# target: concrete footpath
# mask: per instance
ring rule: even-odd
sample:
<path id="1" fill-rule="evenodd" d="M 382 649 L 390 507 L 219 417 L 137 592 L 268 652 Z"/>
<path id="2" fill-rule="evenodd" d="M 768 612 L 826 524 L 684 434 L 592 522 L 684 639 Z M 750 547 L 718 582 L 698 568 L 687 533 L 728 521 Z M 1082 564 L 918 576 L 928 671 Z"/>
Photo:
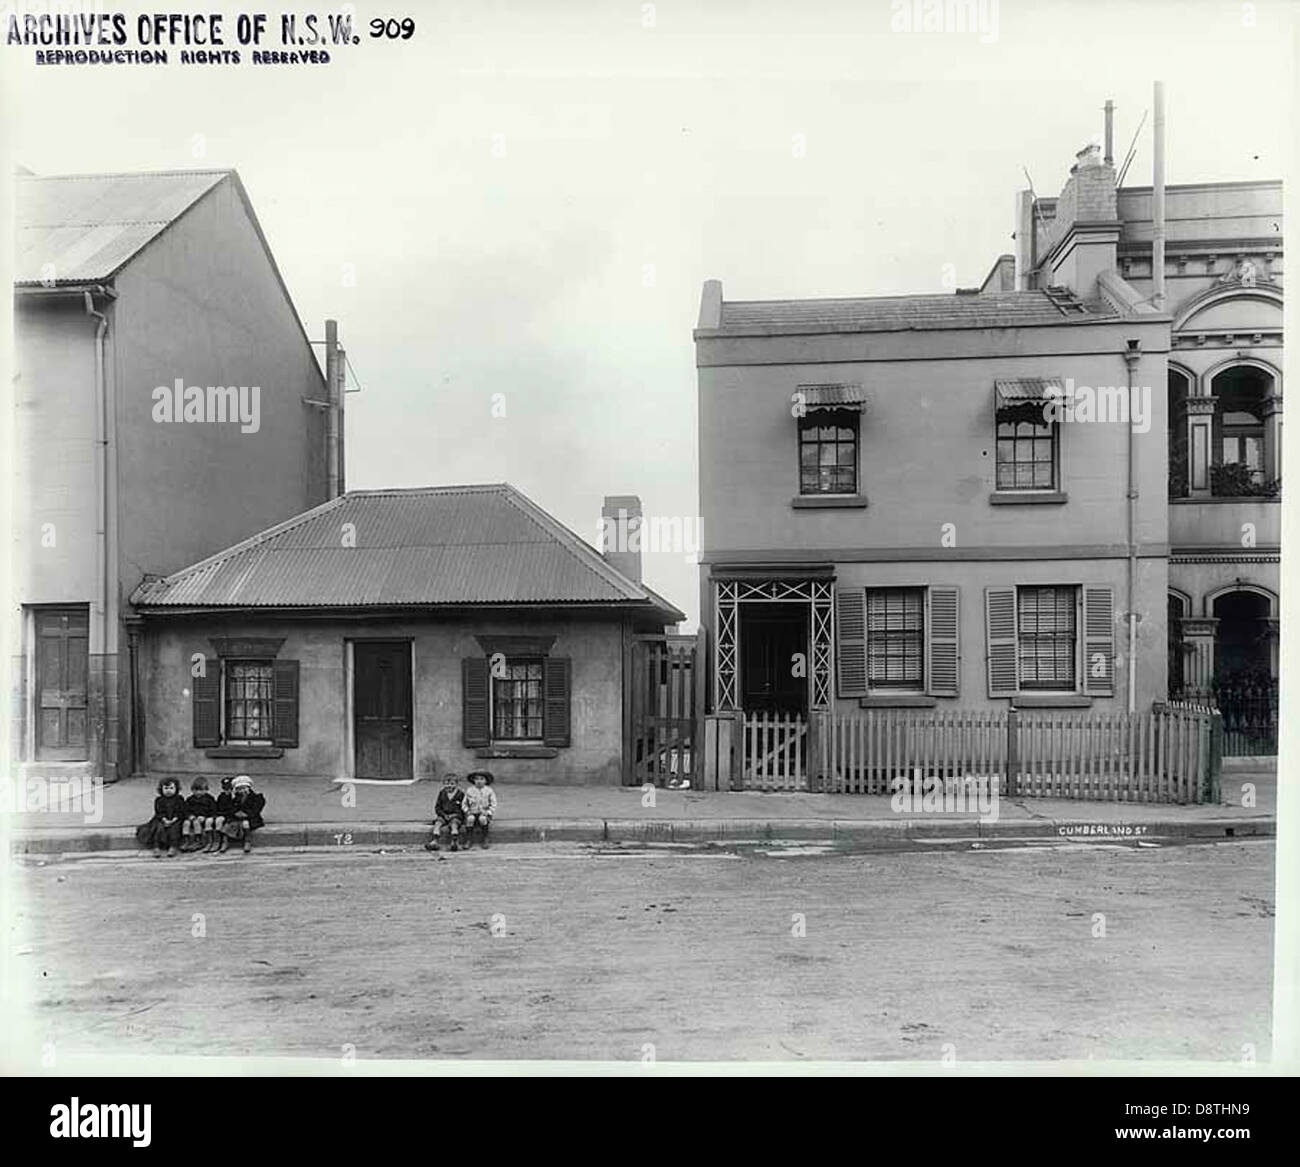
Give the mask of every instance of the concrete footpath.
<path id="1" fill-rule="evenodd" d="M 896 846 L 911 839 L 1117 838 L 1122 839 L 1272 837 L 1275 833 L 1277 775 L 1271 759 L 1225 765 L 1221 805 L 1187 805 L 1004 797 L 998 800 L 996 821 L 982 821 L 977 811 L 897 810 L 886 796 L 655 790 L 652 797 L 638 788 L 519 785 L 496 784 L 499 806 L 493 841 L 687 842 L 757 840 L 843 840 L 855 847 Z M 255 847 L 412 846 L 426 839 L 438 782 L 406 784 L 342 784 L 326 778 L 263 777 L 257 786 L 267 797 L 266 826 L 255 834 Z M 40 786 L 19 790 L 18 806 L 5 818 L 13 855 L 29 855 L 138 850 L 133 828 L 151 817 L 155 781 L 132 779 L 100 788 L 100 806 L 22 810 L 40 806 Z"/>

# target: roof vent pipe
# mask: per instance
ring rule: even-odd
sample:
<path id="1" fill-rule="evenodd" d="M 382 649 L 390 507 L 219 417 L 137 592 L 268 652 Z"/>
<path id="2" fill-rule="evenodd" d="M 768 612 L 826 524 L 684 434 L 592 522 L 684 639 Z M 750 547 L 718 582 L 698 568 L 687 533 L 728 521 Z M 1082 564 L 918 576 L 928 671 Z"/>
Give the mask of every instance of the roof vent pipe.
<path id="1" fill-rule="evenodd" d="M 1154 111 L 1153 128 L 1153 196 L 1152 274 L 1153 286 L 1152 302 L 1158 311 L 1164 311 L 1166 302 L 1165 273 L 1165 254 L 1166 232 L 1165 209 L 1165 128 L 1164 83 L 1157 80 L 1154 84 L 1153 107 Z"/>

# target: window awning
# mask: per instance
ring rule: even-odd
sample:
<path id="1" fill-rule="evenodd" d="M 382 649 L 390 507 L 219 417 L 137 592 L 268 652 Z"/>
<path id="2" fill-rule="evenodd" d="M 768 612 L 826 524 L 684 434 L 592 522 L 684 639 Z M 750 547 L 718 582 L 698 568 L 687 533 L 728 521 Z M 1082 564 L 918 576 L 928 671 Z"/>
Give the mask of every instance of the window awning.
<path id="1" fill-rule="evenodd" d="M 1059 398 L 1062 392 L 1063 379 L 1054 377 L 1046 378 L 1028 378 L 996 380 L 995 385 L 998 409 L 1023 404 L 1041 404 L 1051 400 L 1053 396 Z M 1049 395 L 1048 389 L 1054 390 L 1053 394 Z"/>
<path id="2" fill-rule="evenodd" d="M 861 385 L 851 384 L 821 384 L 819 385 L 799 385 L 796 391 L 800 396 L 806 410 L 822 410 L 845 409 L 861 411 L 865 408 L 867 401 L 866 391 Z"/>

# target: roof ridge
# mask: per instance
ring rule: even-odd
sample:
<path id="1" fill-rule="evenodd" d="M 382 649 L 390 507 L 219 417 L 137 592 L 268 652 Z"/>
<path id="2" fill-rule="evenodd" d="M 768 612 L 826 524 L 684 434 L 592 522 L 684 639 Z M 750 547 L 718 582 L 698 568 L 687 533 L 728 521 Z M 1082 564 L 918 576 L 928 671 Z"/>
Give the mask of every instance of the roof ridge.
<path id="1" fill-rule="evenodd" d="M 645 589 L 609 563 L 596 549 L 517 488 L 510 484 L 505 484 L 508 498 L 545 530 L 549 524 L 561 546 L 565 547 L 575 559 L 600 574 L 607 573 L 609 577 L 606 581 L 620 586 L 637 594 L 628 598 L 646 598 Z"/>
<path id="2" fill-rule="evenodd" d="M 80 172 L 65 174 L 27 174 L 14 176 L 17 181 L 27 181 L 31 180 L 44 181 L 104 179 L 141 178 L 182 175 L 230 174 L 236 172 L 234 167 L 212 167 L 208 168 L 176 168 L 156 170 L 104 172 Z"/>

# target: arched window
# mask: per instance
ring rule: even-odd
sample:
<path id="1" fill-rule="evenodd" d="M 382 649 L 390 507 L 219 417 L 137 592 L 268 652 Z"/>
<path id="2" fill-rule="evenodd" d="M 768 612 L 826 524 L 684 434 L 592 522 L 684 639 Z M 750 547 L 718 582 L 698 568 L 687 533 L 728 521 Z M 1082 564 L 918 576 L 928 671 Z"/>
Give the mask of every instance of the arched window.
<path id="1" fill-rule="evenodd" d="M 1169 498 L 1179 498 L 1188 496 L 1190 470 L 1188 453 L 1187 400 L 1191 387 L 1189 378 L 1177 369 L 1169 368 L 1167 377 L 1169 446 L 1168 453 Z"/>
<path id="2" fill-rule="evenodd" d="M 1267 404 L 1273 393 L 1273 378 L 1268 372 L 1254 365 L 1233 365 L 1213 377 L 1211 393 L 1216 399 L 1212 436 L 1211 488 L 1214 497 L 1269 496 L 1277 493 L 1275 481 L 1276 450 L 1272 449 Z"/>

